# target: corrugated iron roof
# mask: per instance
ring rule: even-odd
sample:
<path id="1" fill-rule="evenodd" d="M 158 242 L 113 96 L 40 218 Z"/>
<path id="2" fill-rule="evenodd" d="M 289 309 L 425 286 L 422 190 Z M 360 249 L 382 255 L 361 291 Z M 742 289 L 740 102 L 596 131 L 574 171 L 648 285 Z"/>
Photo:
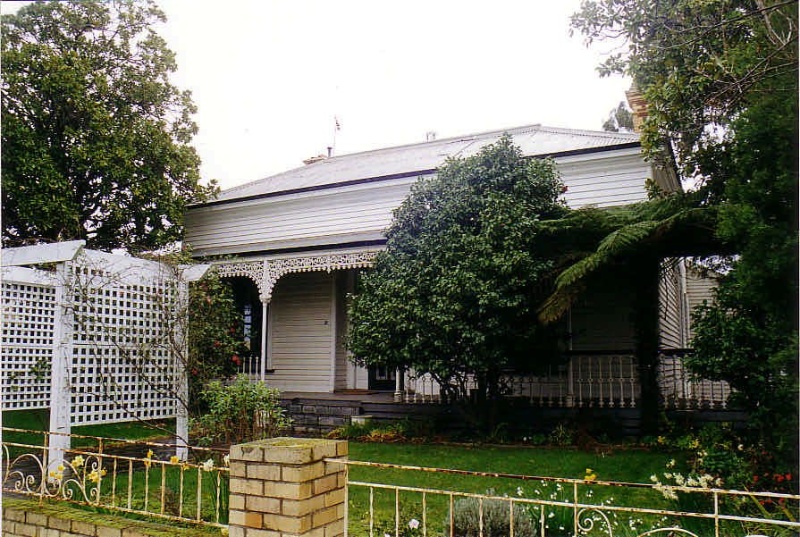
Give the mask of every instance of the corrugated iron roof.
<path id="1" fill-rule="evenodd" d="M 220 193 L 216 201 L 225 201 L 333 185 L 352 181 L 425 171 L 437 168 L 449 157 L 465 157 L 477 153 L 482 147 L 495 142 L 506 132 L 510 134 L 525 156 L 538 156 L 553 155 L 567 152 L 599 150 L 639 142 L 639 134 L 567 129 L 531 125 L 520 127 L 467 135 L 332 157 L 262 179 L 228 189 Z"/>

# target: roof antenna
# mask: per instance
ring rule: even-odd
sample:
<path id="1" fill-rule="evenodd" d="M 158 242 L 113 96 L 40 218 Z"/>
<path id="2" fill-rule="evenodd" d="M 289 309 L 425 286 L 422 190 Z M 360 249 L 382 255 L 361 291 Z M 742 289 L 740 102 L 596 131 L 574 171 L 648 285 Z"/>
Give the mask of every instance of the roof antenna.
<path id="1" fill-rule="evenodd" d="M 336 140 L 337 134 L 341 129 L 341 124 L 338 116 L 334 116 L 334 122 L 333 141 L 332 145 L 327 147 L 328 153 L 328 157 L 333 156 L 336 146 Z"/>

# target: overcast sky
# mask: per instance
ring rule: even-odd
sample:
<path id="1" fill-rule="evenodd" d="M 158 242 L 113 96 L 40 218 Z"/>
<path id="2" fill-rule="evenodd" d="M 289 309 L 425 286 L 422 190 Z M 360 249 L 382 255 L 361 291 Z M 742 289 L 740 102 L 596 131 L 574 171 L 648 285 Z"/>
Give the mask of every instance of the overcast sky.
<path id="1" fill-rule="evenodd" d="M 424 141 L 427 131 L 434 131 L 439 138 L 537 123 L 559 127 L 597 129 L 623 96 L 631 81 L 617 77 L 600 79 L 595 70 L 603 51 L 585 48 L 581 36 L 569 37 L 569 15 L 579 8 L 580 0 L 506 0 L 480 1 L 419 0 L 385 1 L 237 0 L 226 2 L 179 0 L 156 0 L 170 20 L 160 31 L 177 55 L 176 85 L 191 90 L 199 110 L 195 118 L 200 130 L 194 142 L 203 162 L 201 170 L 203 179 L 217 178 L 224 189 L 302 165 L 302 159 L 325 152 L 329 145 L 339 154 Z M 16 7 L 2 1 L 4 13 Z M 341 129 L 336 132 L 334 120 L 338 117 Z"/>

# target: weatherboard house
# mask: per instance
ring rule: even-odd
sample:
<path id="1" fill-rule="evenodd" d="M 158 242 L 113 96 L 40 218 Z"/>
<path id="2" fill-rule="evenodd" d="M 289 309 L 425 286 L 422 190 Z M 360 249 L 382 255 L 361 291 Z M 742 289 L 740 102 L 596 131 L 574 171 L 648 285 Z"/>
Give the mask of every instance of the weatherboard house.
<path id="1" fill-rule="evenodd" d="M 385 247 L 385 229 L 390 225 L 393 210 L 399 206 L 416 180 L 433 175 L 448 157 L 467 157 L 499 139 L 506 131 L 527 157 L 552 157 L 567 187 L 564 197 L 569 207 L 615 207 L 646 200 L 645 180 L 652 179 L 666 192 L 681 188 L 674 170 L 656 168 L 643 159 L 638 134 L 586 131 L 532 125 L 500 131 L 487 132 L 307 161 L 305 166 L 223 191 L 216 199 L 188 208 L 185 236 L 195 256 L 214 264 L 219 274 L 233 280 L 253 356 L 245 364 L 246 373 L 285 392 L 341 394 L 361 390 L 388 391 L 404 401 L 430 401 L 438 398 L 437 384 L 425 375 L 359 367 L 350 362 L 344 343 L 347 330 L 347 296 L 354 290 L 358 272 L 370 267 L 376 254 Z M 550 405 L 636 406 L 639 388 L 633 354 L 632 293 L 618 288 L 595 293 L 574 306 L 567 317 L 571 361 L 545 377 L 516 379 L 514 391 L 534 402 Z M 683 264 L 663 271 L 660 299 L 661 347 L 666 350 L 684 348 L 690 336 L 689 303 L 708 291 L 708 286 Z M 675 361 L 665 360 L 661 378 L 665 398 L 705 397 L 709 401 L 723 402 L 722 388 L 708 384 L 691 387 Z"/>

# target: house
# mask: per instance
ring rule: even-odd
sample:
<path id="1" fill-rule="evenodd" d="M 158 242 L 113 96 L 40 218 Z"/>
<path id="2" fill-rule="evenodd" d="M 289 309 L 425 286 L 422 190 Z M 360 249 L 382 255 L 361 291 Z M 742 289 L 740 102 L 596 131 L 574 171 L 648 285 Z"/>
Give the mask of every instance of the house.
<path id="1" fill-rule="evenodd" d="M 645 179 L 652 179 L 666 192 L 682 188 L 673 169 L 658 169 L 643 159 L 638 134 L 588 131 L 533 125 L 312 160 L 305 166 L 223 191 L 215 200 L 189 207 L 185 235 L 194 255 L 216 265 L 219 274 L 235 281 L 237 300 L 243 312 L 252 353 L 247 372 L 284 392 L 340 393 L 350 390 L 389 390 L 409 400 L 435 398 L 438 391 L 431 379 L 406 373 L 404 380 L 378 368 L 364 369 L 350 363 L 343 343 L 347 328 L 347 295 L 353 291 L 358 272 L 368 266 L 385 244 L 384 232 L 414 181 L 433 175 L 446 158 L 471 156 L 507 132 L 527 157 L 553 157 L 567 187 L 564 197 L 570 208 L 620 206 L 646 200 Z M 568 319 L 569 349 L 575 356 L 568 369 L 554 372 L 552 378 L 520 379 L 515 389 L 532 400 L 569 405 L 597 403 L 622 406 L 635 404 L 638 386 L 631 350 L 634 346 L 629 292 L 622 288 L 595 293 L 573 307 Z M 666 271 L 662 284 L 662 344 L 666 349 L 686 346 L 688 334 L 688 309 L 681 269 Z"/>

